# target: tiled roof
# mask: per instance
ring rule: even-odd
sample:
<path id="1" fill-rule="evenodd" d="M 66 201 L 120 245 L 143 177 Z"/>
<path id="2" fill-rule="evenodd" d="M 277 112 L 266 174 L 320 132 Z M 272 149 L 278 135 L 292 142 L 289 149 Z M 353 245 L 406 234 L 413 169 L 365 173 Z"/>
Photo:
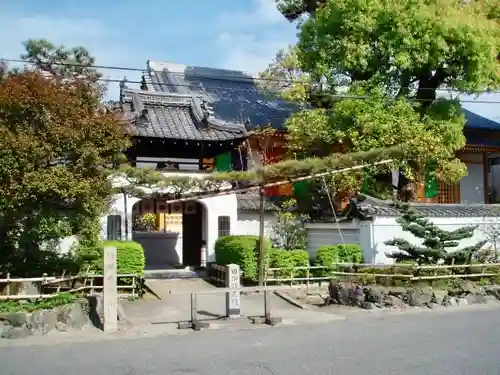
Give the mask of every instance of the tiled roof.
<path id="1" fill-rule="evenodd" d="M 245 137 L 247 135 L 245 127 L 241 124 L 217 124 L 206 121 L 193 99 L 190 95 L 185 95 L 153 93 L 147 91 L 124 89 L 122 91 L 122 106 L 126 119 L 130 120 L 133 135 L 143 137 L 217 141 L 228 140 Z"/>
<path id="2" fill-rule="evenodd" d="M 194 95 L 199 100 L 203 101 L 213 110 L 213 114 L 216 119 L 227 123 L 243 123 L 249 129 L 260 126 L 271 126 L 277 129 L 283 129 L 287 117 L 297 110 L 297 106 L 279 99 L 274 96 L 267 95 L 256 86 L 256 75 L 239 71 L 209 68 L 152 61 L 148 61 L 148 71 L 144 77 L 149 90 L 160 92 L 165 92 Z"/>
<path id="3" fill-rule="evenodd" d="M 412 206 L 416 212 L 426 217 L 485 217 L 500 216 L 500 205 L 496 204 L 445 204 L 423 203 L 414 203 Z M 375 211 L 375 216 L 392 217 L 399 216 L 399 213 L 391 202 L 382 200 L 367 196 L 365 200 L 358 205 L 361 207 L 368 205 Z"/>
<path id="4" fill-rule="evenodd" d="M 245 211 L 260 211 L 260 196 L 255 194 L 238 194 L 237 197 L 237 204 L 238 210 Z M 277 211 L 278 209 L 277 205 L 274 204 L 270 199 L 266 198 L 264 202 L 264 207 L 265 211 Z"/>
<path id="5" fill-rule="evenodd" d="M 495 121 L 491 119 L 482 116 L 467 109 L 463 109 L 463 111 L 467 121 L 465 126 L 470 129 L 485 130 L 500 130 L 500 121 Z"/>

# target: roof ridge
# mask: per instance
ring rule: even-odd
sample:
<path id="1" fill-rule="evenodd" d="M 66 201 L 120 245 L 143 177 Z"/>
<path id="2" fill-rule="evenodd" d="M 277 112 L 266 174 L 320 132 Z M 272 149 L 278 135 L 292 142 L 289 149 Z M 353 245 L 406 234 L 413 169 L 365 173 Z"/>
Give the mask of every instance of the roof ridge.
<path id="1" fill-rule="evenodd" d="M 175 74 L 180 74 L 184 75 L 187 69 L 195 69 L 199 71 L 192 76 L 216 79 L 226 80 L 245 81 L 249 83 L 253 82 L 254 79 L 259 77 L 259 73 L 255 72 L 232 69 L 217 68 L 205 66 L 192 65 L 173 63 L 164 61 L 148 60 L 147 63 L 147 68 L 148 72 L 154 71 L 159 72 L 166 70 L 170 73 Z M 227 76 L 220 76 L 224 73 L 228 73 Z"/>

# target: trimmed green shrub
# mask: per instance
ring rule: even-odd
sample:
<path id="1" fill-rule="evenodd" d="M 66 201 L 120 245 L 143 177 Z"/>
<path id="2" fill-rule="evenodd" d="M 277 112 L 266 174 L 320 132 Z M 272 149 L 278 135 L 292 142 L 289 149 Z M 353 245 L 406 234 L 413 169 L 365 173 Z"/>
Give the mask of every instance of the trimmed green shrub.
<path id="1" fill-rule="evenodd" d="M 144 275 L 145 261 L 144 250 L 141 244 L 134 241 L 103 241 L 103 248 L 109 246 L 116 247 L 117 251 L 117 270 L 118 274 L 131 274 Z M 101 259 L 101 265 L 104 263 Z"/>
<path id="2" fill-rule="evenodd" d="M 291 251 L 294 267 L 310 267 L 309 254 L 307 251 L 301 249 L 297 249 Z M 297 277 L 302 277 L 300 278 L 306 277 L 307 273 L 307 270 L 303 269 L 305 270 L 297 270 L 294 272 L 294 276 Z"/>
<path id="3" fill-rule="evenodd" d="M 270 268 L 279 268 L 280 270 L 274 272 L 274 277 L 283 278 L 290 278 L 292 274 L 294 266 L 293 257 L 291 252 L 285 249 L 279 248 L 275 248 L 270 251 L 270 255 L 269 264 Z"/>
<path id="4" fill-rule="evenodd" d="M 258 277 L 258 255 L 259 237 L 251 235 L 232 235 L 221 237 L 215 242 L 215 257 L 216 263 L 221 265 L 234 264 L 238 264 L 245 279 L 255 281 Z M 265 247 L 266 251 L 266 258 L 270 258 L 271 242 L 266 239 Z M 270 260 L 266 259 L 267 265 Z"/>
<path id="5" fill-rule="evenodd" d="M 330 245 L 322 246 L 317 249 L 316 258 L 316 265 L 331 267 L 335 263 L 360 263 L 363 261 L 363 257 L 361 247 L 357 244 L 346 244 L 344 245 Z"/>
<path id="6" fill-rule="evenodd" d="M 145 263 L 144 249 L 141 244 L 134 241 L 104 241 L 99 247 L 87 249 L 87 253 L 81 252 L 83 258 L 84 256 L 84 264 L 81 271 L 86 272 L 93 272 L 101 274 L 103 273 L 103 248 L 109 246 L 117 248 L 117 274 L 136 274 L 140 276 L 144 275 Z"/>

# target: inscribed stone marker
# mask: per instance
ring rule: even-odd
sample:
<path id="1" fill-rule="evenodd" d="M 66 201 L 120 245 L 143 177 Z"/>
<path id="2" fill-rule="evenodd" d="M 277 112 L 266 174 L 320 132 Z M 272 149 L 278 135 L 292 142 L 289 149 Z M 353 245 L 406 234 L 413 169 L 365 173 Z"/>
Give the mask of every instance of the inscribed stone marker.
<path id="1" fill-rule="evenodd" d="M 116 263 L 117 251 L 115 247 L 104 247 L 104 262 L 103 301 L 104 314 L 103 319 L 103 328 L 105 332 L 114 332 L 118 331 L 117 306 L 118 301 L 117 296 L 117 268 Z"/>

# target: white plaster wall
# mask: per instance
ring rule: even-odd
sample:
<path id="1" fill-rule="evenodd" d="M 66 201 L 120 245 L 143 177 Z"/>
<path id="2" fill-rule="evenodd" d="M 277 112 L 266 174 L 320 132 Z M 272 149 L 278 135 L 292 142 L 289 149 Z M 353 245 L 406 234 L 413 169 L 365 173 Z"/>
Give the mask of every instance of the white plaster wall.
<path id="1" fill-rule="evenodd" d="M 258 212 L 241 211 L 237 213 L 237 221 L 235 229 L 233 234 L 238 235 L 259 235 L 260 218 Z M 272 233 L 272 228 L 276 220 L 273 214 L 265 214 L 264 219 L 264 230 L 265 236 L 269 237 Z"/>
<path id="2" fill-rule="evenodd" d="M 320 246 L 334 245 L 346 243 L 347 244 L 362 244 L 360 225 L 359 221 L 355 220 L 348 222 L 339 222 L 338 224 L 330 222 L 326 223 L 306 223 L 305 227 L 307 230 L 307 250 L 310 256 L 310 259 L 315 259 L 317 250 Z"/>
<path id="3" fill-rule="evenodd" d="M 229 216 L 231 232 L 238 227 L 237 220 L 237 201 L 235 193 L 223 196 L 203 198 L 198 200 L 202 205 L 206 211 L 206 215 L 203 216 L 204 236 L 207 243 L 207 262 L 215 261 L 215 257 L 214 246 L 218 236 L 218 216 Z M 115 196 L 111 203 L 108 215 L 122 215 L 122 235 L 125 236 L 124 203 L 123 195 L 120 194 Z M 127 202 L 128 207 L 127 211 L 129 231 L 128 232 L 128 239 L 132 241 L 132 206 L 141 199 L 133 197 L 128 197 Z M 107 232 L 107 215 L 101 218 L 101 238 L 106 240 Z M 182 263 L 182 233 L 181 233 L 176 244 L 176 250 L 180 260 Z"/>
<path id="4" fill-rule="evenodd" d="M 468 204 L 487 203 L 484 200 L 484 170 L 482 164 L 467 164 L 467 170 L 468 174 L 460 180 L 460 199 L 462 204 Z"/>
<path id="5" fill-rule="evenodd" d="M 375 217 L 373 221 L 373 236 L 370 244 L 365 245 L 366 249 L 364 249 L 365 253 L 371 253 L 375 255 L 375 263 L 392 264 L 394 260 L 387 257 L 385 253 L 390 253 L 397 250 L 397 248 L 385 245 L 383 242 L 398 237 L 417 244 L 422 242 L 410 233 L 403 231 L 400 225 L 396 222 L 396 218 L 388 217 Z M 458 229 L 465 226 L 479 226 L 474 235 L 471 239 L 465 239 L 460 242 L 460 247 L 472 245 L 482 240 L 486 240 L 480 228 L 491 223 L 495 225 L 500 225 L 500 220 L 496 218 L 472 217 L 443 217 L 441 218 L 428 218 L 434 223 L 444 230 L 450 231 Z"/>
<path id="6" fill-rule="evenodd" d="M 207 225 L 207 231 L 206 231 L 208 238 L 206 238 L 207 244 L 207 262 L 215 262 L 215 255 L 214 246 L 218 236 L 218 216 L 230 216 L 230 224 L 231 234 L 233 234 L 233 228 L 237 228 L 237 201 L 236 194 L 231 194 L 229 195 L 200 199 L 199 202 L 203 204 L 206 209 L 207 215 L 207 222 L 203 225 Z"/>

